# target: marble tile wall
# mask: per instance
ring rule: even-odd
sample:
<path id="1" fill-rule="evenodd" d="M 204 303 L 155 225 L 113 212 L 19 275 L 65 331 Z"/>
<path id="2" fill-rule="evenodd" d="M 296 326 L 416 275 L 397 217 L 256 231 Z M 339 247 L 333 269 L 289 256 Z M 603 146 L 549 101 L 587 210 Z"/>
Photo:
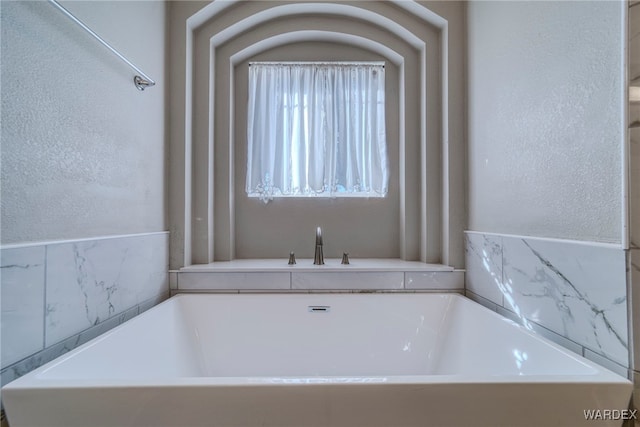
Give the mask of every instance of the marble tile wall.
<path id="1" fill-rule="evenodd" d="M 466 232 L 466 289 L 468 294 L 482 299 L 485 304 L 498 311 L 509 312 L 520 322 L 531 329 L 541 327 L 577 345 L 583 355 L 601 356 L 621 367 L 623 372 L 630 367 L 627 304 L 626 251 L 612 246 L 569 241 L 518 237 L 514 236 Z"/>
<path id="2" fill-rule="evenodd" d="M 1 252 L 0 259 L 0 269 L 2 314 L 0 323 L 2 340 L 1 355 L 1 363 L 2 367 L 19 360 L 41 349 L 43 345 L 44 332 L 45 258 L 45 247 L 39 246 L 12 249 Z"/>
<path id="3" fill-rule="evenodd" d="M 4 384 L 68 351 L 152 306 L 168 296 L 169 290 L 168 267 L 168 233 L 163 232 L 83 240 L 0 247 L 1 313 L 1 377 Z"/>

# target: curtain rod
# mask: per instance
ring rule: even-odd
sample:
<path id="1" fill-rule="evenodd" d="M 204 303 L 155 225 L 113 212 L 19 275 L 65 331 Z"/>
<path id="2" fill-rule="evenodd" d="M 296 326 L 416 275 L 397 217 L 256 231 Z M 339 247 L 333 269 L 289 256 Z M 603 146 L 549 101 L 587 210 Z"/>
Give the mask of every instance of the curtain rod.
<path id="1" fill-rule="evenodd" d="M 110 45 L 96 33 L 55 0 L 48 0 L 49 2 L 74 22 L 77 24 L 92 36 L 99 42 L 128 65 L 136 72 L 140 75 L 134 75 L 134 83 L 137 89 L 141 91 L 148 87 L 154 86 L 156 82 L 148 76 Z"/>
<path id="2" fill-rule="evenodd" d="M 248 66 L 257 65 L 319 65 L 342 66 L 362 65 L 365 66 L 380 66 L 385 67 L 385 62 L 383 61 L 339 61 L 256 61 L 254 62 L 250 62 Z"/>

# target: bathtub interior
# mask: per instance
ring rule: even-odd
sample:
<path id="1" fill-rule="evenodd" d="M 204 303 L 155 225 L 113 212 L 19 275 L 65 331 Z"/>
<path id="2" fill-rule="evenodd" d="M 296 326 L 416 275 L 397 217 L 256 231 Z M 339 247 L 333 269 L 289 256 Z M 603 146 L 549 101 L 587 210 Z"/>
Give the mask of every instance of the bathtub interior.
<path id="1" fill-rule="evenodd" d="M 47 381 L 52 380 L 72 381 L 77 380 L 102 380 L 106 379 L 131 381 L 203 376 L 196 352 L 196 338 L 192 336 L 182 314 L 185 306 L 172 298 L 51 362 L 25 376 L 34 375 L 35 379 Z"/>
<path id="2" fill-rule="evenodd" d="M 498 379 L 516 376 L 548 378 L 553 375 L 574 376 L 579 382 L 603 371 L 593 364 L 530 333 L 510 321 L 459 295 L 451 294 L 379 294 L 191 295 L 177 296 L 61 358 L 32 373 L 39 380 L 154 380 L 201 377 L 214 378 L 343 377 L 466 376 Z"/>
<path id="3" fill-rule="evenodd" d="M 442 334 L 444 338 L 439 344 L 439 358 L 433 369 L 434 374 L 449 375 L 530 376 L 548 377 L 555 376 L 579 376 L 586 380 L 602 371 L 600 367 L 570 351 L 546 340 L 525 327 L 510 320 L 474 302 L 461 297 L 455 299 L 447 313 L 447 321 L 446 332 Z"/>

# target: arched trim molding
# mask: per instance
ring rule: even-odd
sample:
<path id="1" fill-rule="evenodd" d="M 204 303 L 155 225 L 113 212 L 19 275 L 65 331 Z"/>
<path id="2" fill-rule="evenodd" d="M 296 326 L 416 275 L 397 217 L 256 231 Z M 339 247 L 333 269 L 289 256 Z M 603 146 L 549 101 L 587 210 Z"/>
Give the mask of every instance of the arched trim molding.
<path id="1" fill-rule="evenodd" d="M 425 116 L 427 105 L 426 43 L 400 24 L 376 12 L 352 5 L 337 3 L 294 3 L 265 9 L 238 21 L 211 36 L 210 42 L 209 118 L 214 116 L 215 85 L 214 78 L 216 48 L 255 27 L 283 17 L 317 13 L 355 18 L 362 20 L 393 34 L 419 52 L 420 76 L 419 92 L 421 116 Z M 194 83 L 194 40 L 196 30 L 241 0 L 215 0 L 186 20 L 185 132 L 184 223 L 184 267 L 193 264 L 196 257 L 201 262 L 213 262 L 214 257 L 213 192 L 213 156 L 209 157 L 208 208 L 206 246 L 206 256 L 202 255 L 202 246 L 198 250 L 198 256 L 194 257 L 193 226 L 193 107 L 195 90 Z M 404 175 L 404 133 L 405 83 L 404 58 L 399 53 L 379 42 L 351 34 L 328 31 L 308 30 L 281 33 L 241 49 L 230 57 L 230 68 L 259 53 L 287 43 L 306 41 L 338 41 L 358 46 L 379 54 L 397 65 L 399 69 L 400 115 L 399 137 L 400 147 L 400 237 L 400 256 L 405 259 L 405 207 L 406 201 Z M 428 236 L 427 217 L 427 185 L 421 185 L 420 204 L 420 229 L 419 258 L 425 263 L 429 257 L 428 238 L 437 239 L 442 262 L 446 264 L 448 235 L 447 213 L 449 189 L 447 175 L 448 112 L 447 91 L 447 20 L 413 1 L 391 0 L 393 4 L 409 12 L 425 23 L 438 29 L 440 34 L 441 70 L 440 91 L 442 164 L 441 213 L 441 236 Z M 427 141 L 426 120 L 420 120 L 420 151 L 425 154 Z M 420 159 L 421 183 L 427 183 L 427 161 L 424 155 Z M 209 121 L 209 152 L 214 152 L 213 120 Z M 229 132 L 229 163 L 233 163 L 233 131 Z M 233 230 L 233 197 L 229 197 L 230 226 Z M 229 101 L 229 115 L 233 118 L 234 102 L 232 90 Z M 233 72 L 230 72 L 230 87 L 233 87 Z M 233 238 L 230 243 L 233 252 Z M 232 187 L 229 194 L 233 194 Z"/>

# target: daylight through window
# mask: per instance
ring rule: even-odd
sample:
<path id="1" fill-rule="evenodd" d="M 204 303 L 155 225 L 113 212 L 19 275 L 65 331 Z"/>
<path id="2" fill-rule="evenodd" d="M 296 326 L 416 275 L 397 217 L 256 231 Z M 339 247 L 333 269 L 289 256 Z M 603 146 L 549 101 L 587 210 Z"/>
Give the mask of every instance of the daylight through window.
<path id="1" fill-rule="evenodd" d="M 389 180 L 385 125 L 385 83 L 384 62 L 351 63 L 337 62 L 319 63 L 315 62 L 277 63 L 253 62 L 249 67 L 247 126 L 247 162 L 246 191 L 249 197 L 258 197 L 267 202 L 274 197 L 297 196 L 344 197 L 385 197 Z"/>

